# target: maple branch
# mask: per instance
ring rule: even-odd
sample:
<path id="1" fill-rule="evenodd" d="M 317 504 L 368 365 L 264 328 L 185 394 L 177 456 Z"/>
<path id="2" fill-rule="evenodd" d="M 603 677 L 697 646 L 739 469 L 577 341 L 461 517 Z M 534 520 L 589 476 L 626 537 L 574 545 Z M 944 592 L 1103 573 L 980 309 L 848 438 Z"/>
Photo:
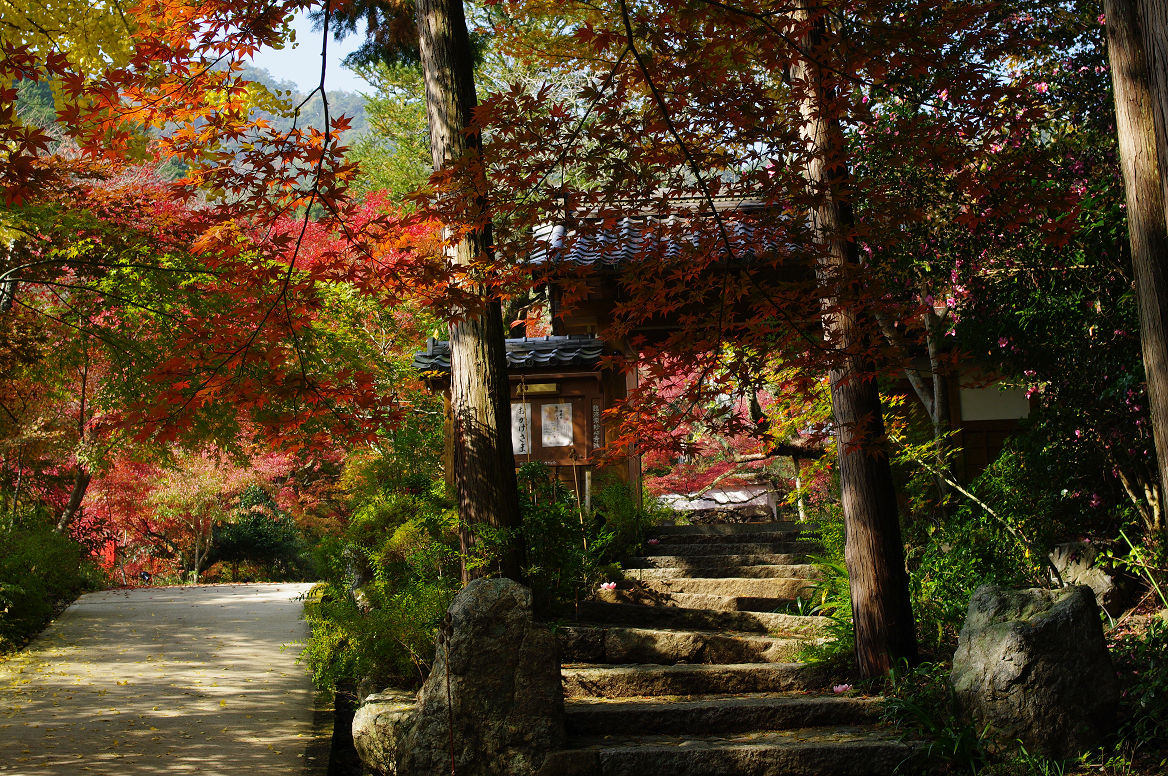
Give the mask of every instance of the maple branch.
<path id="1" fill-rule="evenodd" d="M 131 298 L 117 293 L 108 291 L 86 284 L 72 284 L 40 279 L 35 279 L 15 277 L 9 278 L 10 282 L 22 282 L 28 285 L 37 285 L 55 288 L 62 288 L 74 291 L 85 291 L 122 302 L 127 306 L 147 311 L 165 318 L 173 320 L 179 320 L 179 316 L 135 301 Z M 76 309 L 71 304 L 71 309 Z M 6 282 L 0 279 L 0 283 Z"/>
<path id="2" fill-rule="evenodd" d="M 297 355 L 297 362 L 301 377 L 308 392 L 314 395 L 336 419 L 344 425 L 349 425 L 349 420 L 338 413 L 334 405 L 308 375 L 301 339 L 292 323 L 287 294 L 288 286 L 311 216 L 311 209 L 318 199 L 326 201 L 320 192 L 320 183 L 323 175 L 325 159 L 329 144 L 333 142 L 326 86 L 328 34 L 332 11 L 331 0 L 325 0 L 322 29 L 321 72 L 319 84 L 314 91 L 319 91 L 322 104 L 324 129 L 321 152 L 317 162 L 309 202 L 305 209 L 301 227 L 280 295 L 283 305 L 290 335 Z M 326 207 L 335 213 L 335 209 L 330 200 Z M 306 98 L 301 107 L 307 102 Z"/>
<path id="3" fill-rule="evenodd" d="M 824 446 L 784 442 L 770 444 L 766 450 L 769 456 L 786 457 L 800 459 L 817 460 L 827 455 Z"/>
<path id="4" fill-rule="evenodd" d="M 805 458 L 814 460 L 821 458 L 825 455 L 825 450 L 820 447 L 812 447 L 788 443 L 779 443 L 769 446 L 765 452 L 734 456 L 729 462 L 737 465 L 764 461 L 777 457 Z M 687 496 L 691 500 L 702 496 L 724 480 L 742 474 L 743 470 L 739 468 L 732 468 L 716 477 L 700 489 Z"/>
<path id="5" fill-rule="evenodd" d="M 637 47 L 626 0 L 620 0 L 622 19 L 626 35 L 626 45 L 636 61 L 639 69 L 670 134 L 681 151 L 692 174 L 694 175 L 703 198 L 709 204 L 724 250 L 724 266 L 736 256 L 724 220 L 717 208 L 705 177 L 690 149 L 689 144 L 682 139 L 669 109 Z M 719 332 L 724 331 L 725 294 L 728 277 L 724 267 L 722 281 L 721 300 L 718 328 Z"/>
<path id="6" fill-rule="evenodd" d="M 721 482 L 732 477 L 738 476 L 742 474 L 742 470 L 737 468 L 733 468 L 717 476 L 699 490 L 687 495 L 687 500 L 694 500 L 706 494 Z M 749 459 L 738 461 L 734 463 L 745 463 L 754 460 L 765 460 L 766 456 L 753 459 Z"/>
<path id="7" fill-rule="evenodd" d="M 155 99 L 140 103 L 138 107 L 130 108 L 123 108 L 118 115 L 123 116 L 129 116 L 146 109 L 156 107 L 166 100 L 178 94 L 193 83 L 196 79 L 214 71 L 215 67 L 231 56 L 231 51 L 227 49 L 224 53 L 210 60 L 201 60 L 200 63 L 207 65 L 183 79 L 171 91 L 158 95 Z M 239 27 L 239 32 L 243 35 L 250 35 L 254 33 L 258 19 L 253 19 L 248 23 Z M 117 9 L 121 14 L 122 10 L 117 0 L 113 0 Z M 206 52 L 207 46 L 199 46 L 200 52 Z"/>
<path id="8" fill-rule="evenodd" d="M 670 134 L 681 151 L 697 182 L 703 197 L 709 205 L 725 250 L 723 255 L 717 329 L 720 340 L 725 332 L 726 291 L 728 285 L 729 263 L 735 255 L 724 221 L 719 213 L 705 178 L 688 145 L 681 137 L 670 112 L 647 67 L 637 47 L 626 0 L 619 0 L 627 47 L 632 54 Z M 698 379 L 699 384 L 705 381 L 709 374 L 721 361 L 720 355 L 716 355 L 713 361 L 704 367 Z M 687 412 L 697 405 L 696 397 Z"/>
<path id="9" fill-rule="evenodd" d="M 627 46 L 632 53 L 670 134 L 681 151 L 690 170 L 697 182 L 703 198 L 708 204 L 718 232 L 719 240 L 724 245 L 718 322 L 717 326 L 720 336 L 725 330 L 726 292 L 730 262 L 736 258 L 724 219 L 717 207 L 705 177 L 698 165 L 688 144 L 682 139 L 666 103 L 636 46 L 630 17 L 626 0 L 620 0 L 620 4 Z M 773 305 L 780 317 L 814 348 L 822 348 L 824 344 L 805 332 L 781 306 Z M 757 288 L 759 284 L 747 273 L 747 280 Z M 708 370 L 702 377 L 708 376 Z"/>
<path id="10" fill-rule="evenodd" d="M 934 402 L 926 388 L 918 370 L 906 365 L 903 371 L 925 409 L 931 419 L 934 418 Z M 876 312 L 875 317 L 886 340 L 900 352 L 903 358 L 908 359 L 908 345 L 900 334 L 891 323 L 884 313 Z"/>
<path id="11" fill-rule="evenodd" d="M 777 36 L 790 47 L 802 58 L 819 68 L 853 84 L 866 87 L 889 98 L 904 97 L 894 90 L 890 84 L 899 84 L 892 80 L 880 83 L 873 79 L 866 79 L 843 70 L 829 63 L 811 55 L 809 51 L 785 31 L 775 26 L 768 17 L 786 15 L 800 11 L 813 12 L 817 10 L 826 10 L 830 6 L 799 5 L 789 8 L 766 13 L 748 10 L 720 0 L 700 0 L 705 4 L 756 20 Z M 980 117 L 980 114 L 972 109 L 964 109 L 946 102 L 938 102 L 918 96 L 912 102 L 919 107 L 927 106 L 937 111 L 951 110 L 966 116 Z"/>
<path id="12" fill-rule="evenodd" d="M 118 14 L 128 35 L 132 34 L 132 30 L 126 16 L 120 0 L 111 0 L 111 2 Z"/>
<path id="13" fill-rule="evenodd" d="M 968 498 L 1001 525 L 1015 540 L 1024 551 L 1027 558 L 1031 556 L 1031 544 L 1018 530 L 983 501 L 952 478 L 949 473 L 936 468 L 922 458 L 910 454 L 914 461 L 958 492 Z M 1052 575 L 1061 587 L 1066 585 L 1058 569 L 1045 553 L 1037 551 L 1042 560 L 1041 564 L 1048 568 Z M 910 449 L 903 438 L 891 435 L 891 439 L 902 447 L 906 452 Z"/>
<path id="14" fill-rule="evenodd" d="M 15 425 L 20 426 L 20 422 L 18 418 L 10 408 L 2 401 L 0 401 L 0 408 L 6 413 Z"/>
<path id="15" fill-rule="evenodd" d="M 102 335 L 101 331 L 95 330 L 91 330 L 67 320 L 32 306 L 18 299 L 14 299 L 14 304 L 18 305 L 33 312 L 76 331 L 81 332 L 94 337 L 102 341 L 116 351 L 120 351 L 120 348 L 116 342 Z"/>
<path id="16" fill-rule="evenodd" d="M 626 45 L 611 69 L 582 116 L 568 137 L 560 153 L 548 166 L 547 170 L 537 183 L 528 189 L 523 198 L 519 200 L 520 205 L 526 201 L 534 192 L 538 190 L 552 173 L 556 167 L 561 166 L 569 152 L 581 135 L 587 120 L 604 94 L 611 85 L 622 63 L 631 50 L 631 46 Z"/>

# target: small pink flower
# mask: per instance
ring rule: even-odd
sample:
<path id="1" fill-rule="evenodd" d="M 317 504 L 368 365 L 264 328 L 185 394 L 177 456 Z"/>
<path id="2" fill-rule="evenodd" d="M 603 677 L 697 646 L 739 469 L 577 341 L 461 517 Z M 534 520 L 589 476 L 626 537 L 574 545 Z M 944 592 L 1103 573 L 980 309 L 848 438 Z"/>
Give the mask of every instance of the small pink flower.
<path id="1" fill-rule="evenodd" d="M 615 590 L 617 585 L 616 586 L 616 582 L 606 582 L 600 584 L 600 589 L 605 590 Z"/>
<path id="2" fill-rule="evenodd" d="M 850 691 L 852 688 L 852 684 L 840 684 L 832 687 L 834 693 L 838 694 Z"/>
<path id="3" fill-rule="evenodd" d="M 656 545 L 660 543 L 660 540 L 655 538 L 651 538 L 647 540 L 647 544 L 652 545 Z"/>
<path id="4" fill-rule="evenodd" d="M 1035 89 L 1041 94 L 1046 94 L 1049 90 L 1049 86 L 1047 82 L 1040 82 L 1035 85 Z"/>

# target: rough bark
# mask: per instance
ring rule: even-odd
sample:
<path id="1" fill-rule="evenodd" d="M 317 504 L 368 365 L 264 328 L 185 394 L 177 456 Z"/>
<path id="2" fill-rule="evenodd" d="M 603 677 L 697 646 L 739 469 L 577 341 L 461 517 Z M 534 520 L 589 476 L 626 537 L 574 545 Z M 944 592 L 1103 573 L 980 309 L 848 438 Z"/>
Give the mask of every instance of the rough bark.
<path id="1" fill-rule="evenodd" d="M 451 355 L 451 406 L 455 444 L 454 467 L 458 508 L 463 527 L 464 550 L 472 548 L 477 525 L 513 530 L 501 549 L 497 572 L 513 579 L 521 579 L 522 549 L 518 534 L 520 519 L 510 434 L 510 406 L 505 354 L 505 333 L 498 298 L 486 300 L 480 309 L 453 311 L 457 320 L 450 327 Z M 482 167 L 477 160 L 482 141 L 472 119 L 476 103 L 471 49 L 461 0 L 419 0 L 416 6 L 433 163 L 436 173 L 458 166 L 457 185 L 444 196 L 460 198 L 455 209 L 462 214 L 458 228 L 446 230 L 446 258 L 451 267 L 472 268 L 483 257 L 493 254 Z M 467 289 L 482 294 L 482 288 Z"/>
<path id="2" fill-rule="evenodd" d="M 1167 207 L 1168 205 L 1168 4 L 1161 0 L 1138 0 L 1141 13 L 1144 56 L 1148 72 L 1156 134 L 1162 192 Z M 1168 220 L 1168 207 L 1166 208 L 1166 220 Z"/>
<path id="3" fill-rule="evenodd" d="M 1158 159 L 1153 100 L 1139 14 L 1139 0 L 1105 0 L 1106 27 L 1116 109 L 1118 143 L 1126 198 L 1129 235 L 1140 317 L 1141 345 L 1161 487 L 1168 482 L 1168 229 L 1161 172 L 1168 159 Z M 1168 13 L 1160 6 L 1157 15 Z"/>
<path id="4" fill-rule="evenodd" d="M 846 537 L 845 558 L 849 573 L 858 666 L 865 677 L 886 674 L 901 659 L 916 661 L 917 647 L 893 481 L 886 447 L 881 402 L 872 364 L 865 355 L 873 336 L 874 322 L 832 293 L 822 300 L 824 334 L 837 356 L 829 375 L 836 435 Z M 821 29 L 813 29 L 801 42 L 804 56 L 792 71 L 792 86 L 803 93 L 800 108 L 803 124 L 800 130 L 807 149 L 806 173 L 809 188 L 818 202 L 810 215 L 822 251 L 818 271 L 828 285 L 859 262 L 855 242 L 846 236 L 854 222 L 850 204 L 840 197 L 849 173 L 843 159 L 844 141 L 840 127 L 829 111 L 832 95 L 824 86 L 823 74 L 818 64 L 826 53 Z M 798 11 L 795 18 L 806 21 L 809 11 Z"/>

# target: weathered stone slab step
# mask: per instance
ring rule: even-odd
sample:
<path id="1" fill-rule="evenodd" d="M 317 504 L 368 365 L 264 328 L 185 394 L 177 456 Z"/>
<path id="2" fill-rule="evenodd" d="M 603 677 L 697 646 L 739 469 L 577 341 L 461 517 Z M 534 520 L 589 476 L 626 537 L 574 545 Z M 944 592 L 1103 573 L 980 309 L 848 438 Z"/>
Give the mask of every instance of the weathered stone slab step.
<path id="1" fill-rule="evenodd" d="M 781 553 L 767 552 L 763 553 L 727 555 L 655 555 L 629 558 L 623 564 L 625 568 L 675 568 L 682 569 L 691 577 L 695 569 L 714 569 L 719 571 L 721 576 L 737 576 L 735 569 L 739 567 L 765 565 L 801 565 L 807 563 L 807 553 L 793 552 Z"/>
<path id="2" fill-rule="evenodd" d="M 646 554 L 652 556 L 713 556 L 720 557 L 749 555 L 805 553 L 821 551 L 822 547 L 817 541 L 784 539 L 776 541 L 717 543 L 698 542 L 694 543 L 662 543 L 646 545 Z"/>
<path id="3" fill-rule="evenodd" d="M 733 631 L 793 636 L 814 637 L 820 635 L 829 623 L 828 618 L 765 612 L 718 611 L 667 606 L 655 606 L 625 603 L 608 603 L 601 601 L 587 601 L 578 606 L 579 616 L 586 621 L 651 627 L 719 631 Z"/>
<path id="4" fill-rule="evenodd" d="M 603 697 L 610 698 L 662 695 L 707 695 L 719 693 L 734 694 L 753 692 L 776 692 L 800 690 L 818 690 L 826 688 L 833 678 L 828 670 L 815 665 L 799 663 L 743 663 L 739 664 L 613 665 L 565 665 L 561 670 L 565 698 Z"/>
<path id="5" fill-rule="evenodd" d="M 687 734 L 710 735 L 840 725 L 866 724 L 878 720 L 882 699 L 831 695 L 817 695 L 778 693 L 691 698 L 663 697 L 628 700 L 576 699 L 565 704 L 567 730 L 569 735 L 602 735 L 617 731 L 636 731 L 641 734 Z"/>
<path id="6" fill-rule="evenodd" d="M 560 642 L 561 659 L 568 662 L 603 663 L 615 664 L 644 663 L 668 665 L 682 663 L 732 664 L 747 663 L 787 663 L 793 661 L 807 639 L 747 633 L 719 632 L 639 627 L 627 627 L 588 623 L 559 626 L 556 632 Z"/>
<path id="7" fill-rule="evenodd" d="M 540 772 L 540 776 L 733 776 L 890 776 L 901 765 L 901 773 L 921 774 L 921 770 L 908 764 L 920 752 L 920 747 L 899 741 L 893 732 L 872 726 L 847 726 L 778 731 L 730 736 L 662 736 L 583 738 L 570 740 L 570 749 L 552 754 Z"/>
<path id="8" fill-rule="evenodd" d="M 650 536 L 661 544 L 698 544 L 718 547 L 749 543 L 784 542 L 803 540 L 813 541 L 817 539 L 817 532 L 803 527 L 785 527 L 771 530 L 742 533 L 683 533 L 679 534 L 659 533 Z"/>
<path id="9" fill-rule="evenodd" d="M 728 596 L 705 594 L 681 593 L 668 593 L 669 605 L 684 608 L 737 612 L 769 613 L 794 605 L 795 597 Z M 809 591 L 801 596 L 809 598 Z"/>
<path id="10" fill-rule="evenodd" d="M 790 564 L 786 565 L 760 565 L 721 567 L 717 566 L 690 568 L 667 567 L 661 568 L 630 568 L 625 570 L 625 577 L 632 579 L 703 578 L 722 578 L 726 577 L 766 579 L 773 578 L 798 578 L 806 580 L 817 579 L 820 575 L 818 568 L 811 564 Z"/>
<path id="11" fill-rule="evenodd" d="M 795 596 L 779 598 L 775 597 L 721 595 L 665 592 L 659 590 L 639 589 L 620 589 L 616 590 L 600 590 L 596 596 L 597 600 L 608 603 L 639 604 L 654 606 L 718 611 L 768 613 L 791 606 L 795 601 Z M 808 589 L 802 594 L 805 598 L 811 593 Z"/>
<path id="12" fill-rule="evenodd" d="M 731 577 L 709 578 L 680 577 L 680 578 L 642 580 L 642 584 L 648 589 L 665 593 L 680 593 L 727 596 L 792 599 L 807 595 L 809 587 L 812 582 L 805 578 L 791 577 L 761 578 Z"/>
<path id="13" fill-rule="evenodd" d="M 749 534 L 799 530 L 810 531 L 817 530 L 818 526 L 814 523 L 806 522 L 802 523 L 795 521 L 774 521 L 755 523 L 724 523 L 693 525 L 669 526 L 660 526 L 653 529 L 653 533 L 658 536 L 698 536 L 703 537 L 749 535 Z"/>

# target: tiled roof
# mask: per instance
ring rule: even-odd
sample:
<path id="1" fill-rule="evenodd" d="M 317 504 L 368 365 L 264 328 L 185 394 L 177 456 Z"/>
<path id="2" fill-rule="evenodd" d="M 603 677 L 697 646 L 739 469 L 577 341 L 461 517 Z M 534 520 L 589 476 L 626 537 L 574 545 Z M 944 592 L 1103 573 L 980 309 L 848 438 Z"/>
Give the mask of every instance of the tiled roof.
<path id="1" fill-rule="evenodd" d="M 716 224 L 711 218 L 703 218 L 699 226 L 691 218 L 679 216 L 631 216 L 608 222 L 584 219 L 576 229 L 569 229 L 562 224 L 546 225 L 536 230 L 536 247 L 531 256 L 533 264 L 564 263 L 606 268 L 614 268 L 639 260 L 672 261 L 691 251 L 721 252 L 726 249 Z M 780 217 L 761 220 L 732 212 L 721 215 L 735 259 L 750 259 L 761 253 L 783 246 L 787 228 Z"/>
<path id="2" fill-rule="evenodd" d="M 581 367 L 596 366 L 604 350 L 604 342 L 592 336 L 551 336 L 550 337 L 506 339 L 506 351 L 508 368 L 512 370 L 527 370 L 552 367 Z M 437 372 L 448 373 L 450 369 L 450 342 L 429 339 L 426 350 L 415 354 L 412 363 L 414 369 L 421 372 Z"/>

